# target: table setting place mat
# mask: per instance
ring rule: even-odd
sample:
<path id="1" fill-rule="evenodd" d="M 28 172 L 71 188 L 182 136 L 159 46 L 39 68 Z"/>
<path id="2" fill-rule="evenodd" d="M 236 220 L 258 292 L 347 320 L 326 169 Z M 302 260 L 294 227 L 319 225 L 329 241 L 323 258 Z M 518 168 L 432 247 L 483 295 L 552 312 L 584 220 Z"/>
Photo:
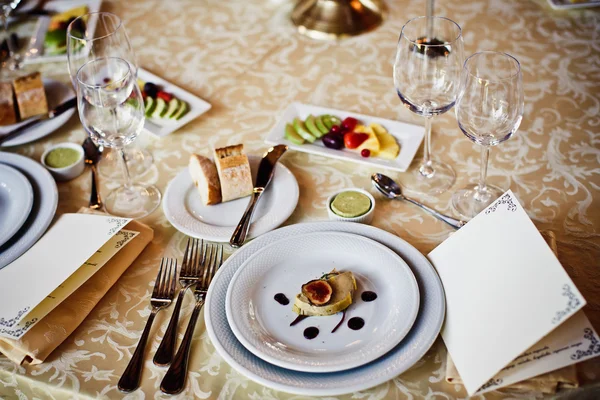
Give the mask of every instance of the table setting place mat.
<path id="1" fill-rule="evenodd" d="M 582 310 L 586 301 L 558 261 L 552 237 L 546 242 L 510 189 L 466 225 L 429 253 L 428 257 L 436 269 L 443 283 L 447 302 L 446 320 L 440 334 L 448 350 L 447 381 L 464 385 L 469 395 L 480 394 L 532 378 L 537 376 L 536 380 L 524 383 L 521 387 L 535 386 L 541 391 L 550 391 L 561 382 L 573 386 L 577 385 L 575 368 L 560 369 L 599 355 L 600 347 L 598 336 Z"/>
<path id="2" fill-rule="evenodd" d="M 123 273 L 135 260 L 153 238 L 154 234 L 151 228 L 137 221 L 109 216 L 83 207 L 77 214 L 64 214 L 57 219 L 43 237 L 27 252 L 0 271 L 0 352 L 15 363 L 39 364 L 75 330 Z"/>

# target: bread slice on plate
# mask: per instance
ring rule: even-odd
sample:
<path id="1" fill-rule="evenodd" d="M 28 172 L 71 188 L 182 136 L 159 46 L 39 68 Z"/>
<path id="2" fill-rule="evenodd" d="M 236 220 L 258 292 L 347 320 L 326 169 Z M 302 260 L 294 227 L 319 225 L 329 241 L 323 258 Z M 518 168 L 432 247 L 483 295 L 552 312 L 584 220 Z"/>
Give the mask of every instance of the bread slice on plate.
<path id="1" fill-rule="evenodd" d="M 215 164 L 209 159 L 200 155 L 192 154 L 189 163 L 189 171 L 194 183 L 197 188 L 204 205 L 211 205 L 221 203 L 221 187 L 217 170 Z"/>
<path id="2" fill-rule="evenodd" d="M 18 78 L 13 81 L 13 87 L 18 107 L 20 118 L 25 119 L 34 116 L 48 113 L 48 108 L 46 96 L 40 72 L 36 72 L 29 75 L 23 76 Z"/>
<path id="3" fill-rule="evenodd" d="M 248 196 L 253 192 L 253 183 L 248 158 L 244 153 L 242 144 L 220 148 L 214 150 L 214 159 L 220 180 L 222 200 L 224 202 Z"/>

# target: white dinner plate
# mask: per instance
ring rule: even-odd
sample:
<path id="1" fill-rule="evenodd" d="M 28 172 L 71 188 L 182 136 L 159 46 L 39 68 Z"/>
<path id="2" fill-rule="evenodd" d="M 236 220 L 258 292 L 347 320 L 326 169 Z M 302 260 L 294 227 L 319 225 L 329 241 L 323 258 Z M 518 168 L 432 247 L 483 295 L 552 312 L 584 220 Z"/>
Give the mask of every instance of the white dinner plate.
<path id="1" fill-rule="evenodd" d="M 297 103 L 292 103 L 283 113 L 279 121 L 267 136 L 265 142 L 269 144 L 286 144 L 290 149 L 355 162 L 402 172 L 408 169 L 423 139 L 425 131 L 423 127 L 396 121 L 345 111 Z M 383 126 L 389 133 L 395 137 L 400 147 L 400 153 L 395 159 L 391 160 L 375 157 L 362 157 L 358 152 L 346 149 L 337 150 L 325 147 L 319 138 L 313 144 L 306 142 L 300 146 L 285 139 L 285 128 L 288 123 L 292 123 L 296 117 L 304 121 L 311 114 L 316 117 L 320 115 L 329 114 L 344 120 L 347 116 L 355 118 L 363 125 L 368 125 L 372 123 L 377 123 Z"/>
<path id="2" fill-rule="evenodd" d="M 48 135 L 66 123 L 76 111 L 77 107 L 74 107 L 51 119 L 42 122 L 30 128 L 16 137 L 3 143 L 0 147 L 6 147 L 15 146 L 31 142 L 39 139 Z M 75 95 L 71 86 L 49 78 L 44 78 L 43 81 L 48 103 L 49 110 L 53 109 L 57 106 L 74 97 Z M 12 125 L 4 126 L 0 126 L 0 137 L 28 122 L 30 120 L 26 120 Z"/>
<path id="3" fill-rule="evenodd" d="M 16 169 L 26 177 L 32 186 L 34 199 L 32 208 L 26 221 L 20 229 L 5 243 L 0 248 L 0 270 L 19 257 L 33 245 L 43 234 L 50 224 L 55 214 L 58 202 L 58 192 L 56 184 L 49 172 L 39 163 L 26 157 L 16 154 L 4 152 L 0 151 L 0 164 L 4 164 Z"/>
<path id="4" fill-rule="evenodd" d="M 284 239 L 262 248 L 244 263 L 234 276 L 229 286 L 226 299 L 226 315 L 232 330 L 240 342 L 255 355 L 266 361 L 284 368 L 309 372 L 331 372 L 349 369 L 371 362 L 395 347 L 408 333 L 417 315 L 419 303 L 419 293 L 415 278 L 407 264 L 395 252 L 372 240 L 356 235 L 337 232 L 318 232 Z M 299 316 L 292 311 L 294 299 L 304 283 L 317 279 L 334 268 L 341 272 L 352 271 L 358 285 L 351 306 L 343 313 L 328 316 L 307 318 L 293 326 L 289 325 Z M 273 298 L 278 292 L 284 294 L 291 302 L 283 306 Z M 373 291 L 378 297 L 373 301 L 362 301 L 361 294 L 367 291 Z M 318 335 L 310 340 L 304 337 L 304 329 L 318 328 Z M 359 330 L 351 330 L 349 321 L 360 320 L 365 323 Z M 343 317 L 343 323 L 333 331 Z"/>
<path id="5" fill-rule="evenodd" d="M 33 191 L 31 185 L 25 176 L 13 168 L 6 165 L 0 164 L 0 247 L 16 233 L 26 220 L 31 210 L 33 202 Z"/>
<path id="6" fill-rule="evenodd" d="M 589 8 L 596 7 L 600 6 L 600 0 L 578 1 L 576 2 L 568 0 L 548 0 L 548 2 L 553 9 L 558 10 L 572 9 L 581 8 Z"/>
<path id="7" fill-rule="evenodd" d="M 164 91 L 172 94 L 177 98 L 186 101 L 191 109 L 180 119 L 176 120 L 157 118 L 146 118 L 144 128 L 147 132 L 160 137 L 168 135 L 179 129 L 206 112 L 211 108 L 211 104 L 207 102 L 195 95 L 173 84 L 142 68 L 138 68 L 138 78 L 145 82 L 151 82 L 161 87 Z"/>
<path id="8" fill-rule="evenodd" d="M 207 296 L 204 313 L 207 331 L 211 341 L 220 355 L 236 370 L 251 379 L 270 388 L 300 395 L 321 396 L 333 396 L 356 392 L 387 382 L 407 370 L 420 360 L 430 348 L 438 336 L 442 325 L 445 313 L 445 299 L 442 284 L 435 270 L 425 256 L 404 240 L 392 234 L 377 228 L 363 224 L 343 222 L 316 222 L 290 225 L 270 232 L 246 244 L 232 255 L 218 271 L 211 284 Z M 295 371 L 276 366 L 261 359 L 250 352 L 237 340 L 228 323 L 225 310 L 225 301 L 229 283 L 236 272 L 245 261 L 261 248 L 282 239 L 314 232 L 343 232 L 357 234 L 374 240 L 384 245 L 401 256 L 411 269 L 419 286 L 420 300 L 419 313 L 409 333 L 397 346 L 381 357 L 365 365 L 344 371 L 328 373 L 311 373 Z"/>
<path id="9" fill-rule="evenodd" d="M 243 198 L 220 204 L 205 206 L 202 202 L 186 166 L 170 183 L 166 190 L 163 202 L 163 208 L 166 218 L 176 229 L 189 236 L 217 242 L 225 242 L 229 241 L 248 204 L 250 197 Z M 265 233 L 281 225 L 292 213 L 297 205 L 299 194 L 299 188 L 296 179 L 289 169 L 277 162 L 272 180 L 256 206 L 247 238 L 253 238 Z M 261 158 L 256 156 L 248 156 L 254 182 Z"/>

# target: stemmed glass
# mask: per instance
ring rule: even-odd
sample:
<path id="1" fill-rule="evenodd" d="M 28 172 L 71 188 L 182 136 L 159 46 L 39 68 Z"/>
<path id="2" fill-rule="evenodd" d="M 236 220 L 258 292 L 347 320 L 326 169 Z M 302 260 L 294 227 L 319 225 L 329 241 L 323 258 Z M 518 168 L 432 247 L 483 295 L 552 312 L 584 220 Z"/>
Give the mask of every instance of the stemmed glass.
<path id="1" fill-rule="evenodd" d="M 8 54 L 7 60 L 2 65 L 8 67 L 8 69 L 13 70 L 19 69 L 21 60 L 19 55 L 17 54 L 17 50 L 13 47 L 15 44 L 10 36 L 9 28 L 8 26 L 10 17 L 12 12 L 18 7 L 22 0 L 2 0 L 0 3 L 0 18 L 2 22 L 5 39 L 7 44 Z"/>
<path id="2" fill-rule="evenodd" d="M 132 183 L 125 160 L 123 148 L 134 141 L 144 127 L 144 103 L 130 63 L 123 59 L 115 57 L 100 57 L 86 63 L 80 67 L 76 76 L 78 105 L 81 122 L 92 138 L 97 144 L 114 149 L 119 155 L 125 182 L 118 188 L 110 192 L 105 199 L 106 211 L 114 215 L 133 218 L 142 218 L 156 209 L 160 203 L 161 193 L 155 186 L 144 186 Z"/>
<path id="3" fill-rule="evenodd" d="M 76 76 L 80 67 L 91 60 L 106 57 L 114 57 L 123 59 L 129 63 L 134 76 L 137 77 L 138 68 L 135 55 L 123 23 L 119 17 L 109 12 L 97 12 L 81 16 L 72 21 L 67 28 L 67 47 L 68 67 L 73 85 L 76 89 L 77 80 Z M 132 176 L 143 175 L 151 166 L 153 161 L 152 156 L 147 150 L 134 148 L 130 145 L 125 151 L 128 168 Z M 100 174 L 109 178 L 118 178 L 120 172 L 119 155 L 111 151 L 104 155 L 100 165 Z"/>
<path id="4" fill-rule="evenodd" d="M 409 21 L 403 26 L 398 43 L 393 72 L 395 88 L 403 104 L 413 112 L 425 117 L 425 134 L 423 158 L 419 167 L 413 174 L 414 182 L 408 182 L 408 188 L 425 193 L 441 193 L 448 189 L 455 181 L 455 174 L 450 166 L 431 159 L 431 121 L 432 117 L 446 112 L 454 106 L 459 90 L 460 73 L 463 61 L 463 42 L 461 28 L 452 20 L 442 17 L 418 17 Z"/>
<path id="5" fill-rule="evenodd" d="M 514 57 L 501 52 L 486 51 L 473 54 L 465 61 L 461 79 L 461 90 L 456 106 L 456 114 L 459 127 L 468 138 L 481 146 L 481 167 L 479 183 L 471 185 L 454 193 L 452 203 L 458 213 L 467 218 L 472 218 L 480 212 L 501 195 L 504 191 L 497 187 L 486 184 L 487 169 L 490 147 L 509 139 L 517 130 L 521 122 L 524 110 L 524 98 L 520 65 Z"/>

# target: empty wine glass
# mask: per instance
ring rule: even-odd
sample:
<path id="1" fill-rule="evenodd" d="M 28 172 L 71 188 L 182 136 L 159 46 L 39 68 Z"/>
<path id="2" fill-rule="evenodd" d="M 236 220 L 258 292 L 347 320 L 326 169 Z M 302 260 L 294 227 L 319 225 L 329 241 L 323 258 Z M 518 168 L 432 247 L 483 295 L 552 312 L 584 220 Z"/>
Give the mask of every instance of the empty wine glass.
<path id="1" fill-rule="evenodd" d="M 77 82 L 76 76 L 80 67 L 86 63 L 97 58 L 116 57 L 127 61 L 130 65 L 133 75 L 137 77 L 138 68 L 134 51 L 132 47 L 124 24 L 118 16 L 108 12 L 95 12 L 78 17 L 70 23 L 67 29 L 67 46 L 68 68 L 75 90 Z M 153 161 L 152 155 L 145 149 L 130 146 L 124 150 L 131 177 L 136 177 L 147 172 L 152 165 Z M 99 170 L 102 176 L 113 179 L 119 177 L 121 173 L 120 162 L 120 155 L 108 150 L 100 161 Z"/>
<path id="2" fill-rule="evenodd" d="M 403 178 L 409 188 L 426 193 L 440 193 L 448 189 L 455 181 L 455 174 L 450 166 L 431 159 L 431 117 L 447 112 L 454 106 L 459 91 L 460 73 L 463 61 L 463 42 L 461 28 L 452 20 L 442 17 L 418 17 L 409 21 L 403 26 L 398 43 L 393 71 L 395 88 L 403 104 L 413 112 L 425 117 L 424 155 L 418 170 L 414 172 L 412 180 Z"/>
<path id="3" fill-rule="evenodd" d="M 468 138 L 481 146 L 481 167 L 479 183 L 471 185 L 454 193 L 452 203 L 457 212 L 467 218 L 472 218 L 480 212 L 501 195 L 504 191 L 497 187 L 486 184 L 487 169 L 490 147 L 509 139 L 517 130 L 521 122 L 524 110 L 524 98 L 520 65 L 514 57 L 500 52 L 484 51 L 473 54 L 465 61 L 461 79 L 461 90 L 456 106 L 456 114 L 459 127 Z"/>
<path id="4" fill-rule="evenodd" d="M 114 57 L 103 57 L 89 61 L 81 66 L 76 76 L 79 115 L 83 125 L 97 144 L 113 149 L 122 156 L 119 158 L 124 178 L 124 183 L 105 197 L 105 205 L 107 212 L 114 215 L 135 218 L 141 218 L 149 214 L 157 208 L 161 199 L 161 192 L 154 186 L 143 186 L 131 182 L 123 148 L 134 141 L 143 129 L 145 117 L 143 99 L 130 63 L 123 59 Z"/>
<path id="5" fill-rule="evenodd" d="M 10 70 L 16 70 L 20 68 L 21 64 L 21 57 L 17 52 L 16 46 L 19 45 L 13 39 L 9 31 L 9 19 L 13 11 L 18 7 L 22 0 L 0 0 L 0 18 L 2 22 L 5 40 L 6 40 L 8 54 L 5 61 L 2 63 L 2 67 L 6 67 Z"/>

